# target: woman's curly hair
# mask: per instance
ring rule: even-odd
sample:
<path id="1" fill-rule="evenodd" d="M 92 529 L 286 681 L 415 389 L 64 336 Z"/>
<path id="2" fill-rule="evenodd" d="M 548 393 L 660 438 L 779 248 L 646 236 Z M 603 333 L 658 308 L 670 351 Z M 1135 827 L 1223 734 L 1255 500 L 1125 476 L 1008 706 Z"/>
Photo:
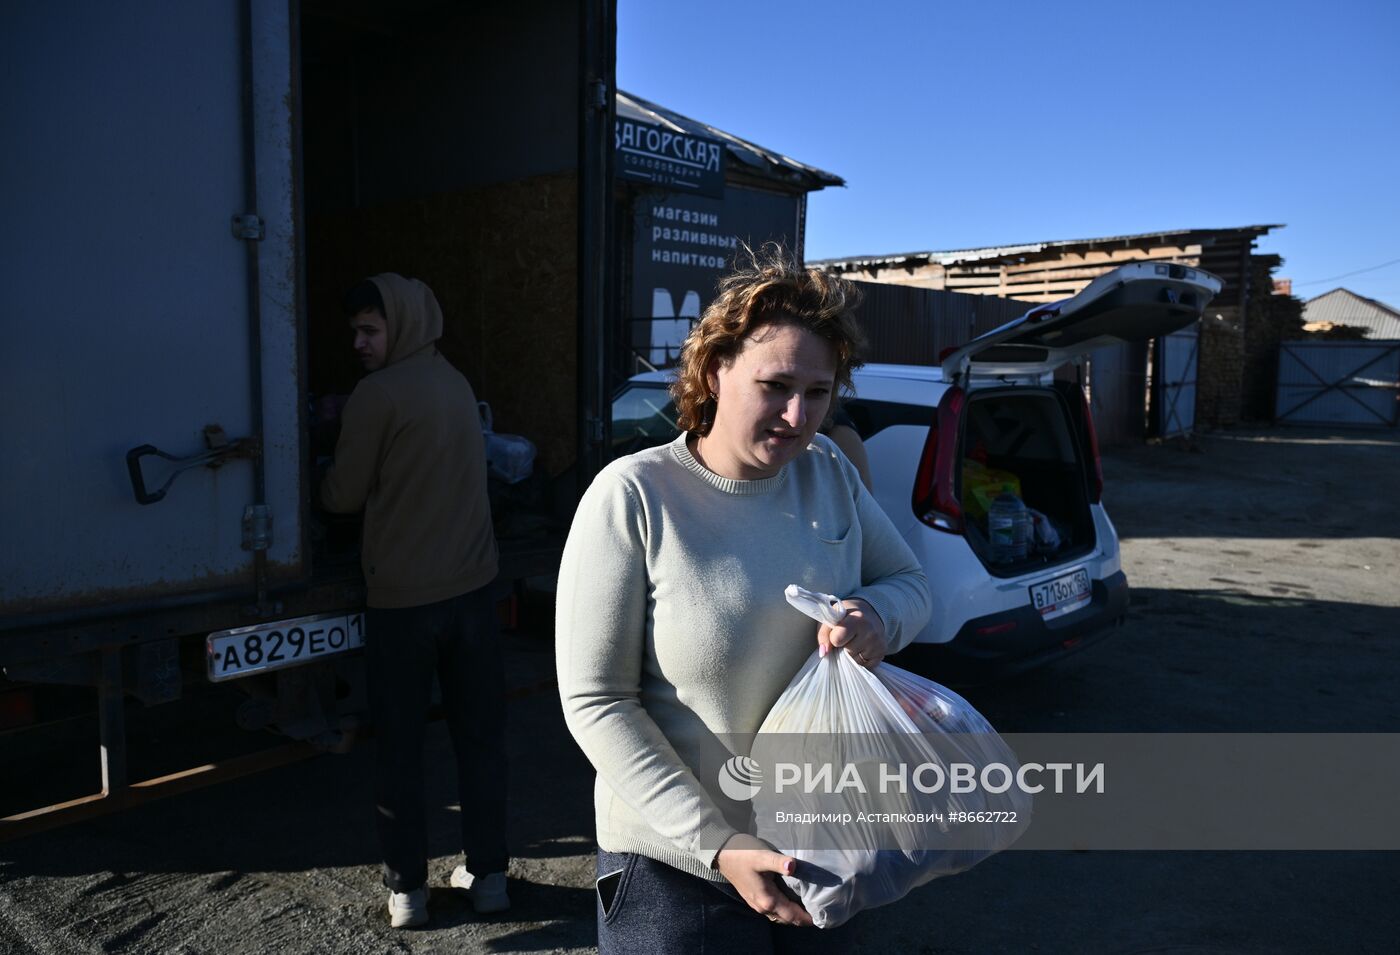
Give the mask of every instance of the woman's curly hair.
<path id="1" fill-rule="evenodd" d="M 749 260 L 719 282 L 719 295 L 709 304 L 683 344 L 671 393 L 678 410 L 678 424 L 682 430 L 702 436 L 708 434 L 714 419 L 716 401 L 711 395 L 707 371 L 716 360 L 724 366 L 733 361 L 749 337 L 766 325 L 791 324 L 809 331 L 831 343 L 835 352 L 837 394 L 851 392 L 851 371 L 861 366 L 865 340 L 853 315 L 862 293 L 849 281 L 822 271 L 800 267 L 782 245 L 768 242 L 757 252 L 744 245 L 739 256 Z"/>

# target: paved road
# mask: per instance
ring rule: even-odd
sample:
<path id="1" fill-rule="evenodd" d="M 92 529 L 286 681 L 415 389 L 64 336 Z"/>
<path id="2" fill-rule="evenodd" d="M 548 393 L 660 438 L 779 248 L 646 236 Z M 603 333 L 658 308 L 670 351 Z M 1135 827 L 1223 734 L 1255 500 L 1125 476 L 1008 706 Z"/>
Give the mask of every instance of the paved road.
<path id="1" fill-rule="evenodd" d="M 1367 434 L 1267 431 L 1202 437 L 1197 451 L 1151 446 L 1106 457 L 1106 500 L 1123 538 L 1124 562 L 1135 589 L 1129 624 L 1108 641 L 1043 671 L 966 694 L 1002 731 L 1400 732 L 1400 501 L 1387 486 L 1400 472 L 1400 440 Z M 590 771 L 567 737 L 553 696 L 542 692 L 513 703 L 512 912 L 483 920 L 456 893 L 434 889 L 432 928 L 407 933 L 388 929 L 370 826 L 367 751 L 323 758 L 0 847 L 0 952 L 342 952 L 587 951 L 592 943 Z M 866 925 L 870 949 L 939 953 L 1137 953 L 1394 952 L 1400 948 L 1400 855 L 1392 853 L 1012 852 L 922 889 Z M 442 772 L 434 782 L 431 883 L 443 887 L 452 864 L 455 809 Z M 528 686 L 549 676 L 552 660 L 548 635 L 510 637 L 512 685 Z M 429 759 L 447 761 L 446 733 L 436 729 Z M 27 785 L 7 774 L 5 788 Z"/>

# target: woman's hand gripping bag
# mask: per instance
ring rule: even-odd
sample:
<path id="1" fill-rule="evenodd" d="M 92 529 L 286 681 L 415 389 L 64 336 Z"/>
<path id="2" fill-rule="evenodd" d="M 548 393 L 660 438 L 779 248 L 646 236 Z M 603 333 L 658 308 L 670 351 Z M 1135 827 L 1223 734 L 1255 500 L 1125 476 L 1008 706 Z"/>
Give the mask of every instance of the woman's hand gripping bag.
<path id="1" fill-rule="evenodd" d="M 1031 796 L 1016 787 L 1017 757 L 988 723 L 965 699 L 943 687 L 885 663 L 868 670 L 837 650 L 823 658 L 814 652 L 771 709 L 755 740 L 751 755 L 762 778 L 752 803 L 758 837 L 798 860 L 798 869 L 784 880 L 821 929 L 838 926 L 863 909 L 891 903 L 932 879 L 961 872 L 1014 843 L 1030 823 Z M 789 602 L 817 620 L 839 622 L 840 601 L 789 587 Z"/>

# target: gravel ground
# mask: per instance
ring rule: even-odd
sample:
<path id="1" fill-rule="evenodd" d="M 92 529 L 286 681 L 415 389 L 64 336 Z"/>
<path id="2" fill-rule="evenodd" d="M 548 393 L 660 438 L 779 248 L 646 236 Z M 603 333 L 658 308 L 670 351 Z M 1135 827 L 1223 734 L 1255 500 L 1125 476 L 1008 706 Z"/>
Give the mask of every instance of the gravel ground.
<path id="1" fill-rule="evenodd" d="M 1270 430 L 1201 436 L 1193 450 L 1169 444 L 1107 454 L 1105 500 L 1123 539 L 1124 564 L 1135 591 L 1128 626 L 1079 655 L 1005 683 L 967 691 L 971 701 L 1005 732 L 1113 731 L 1400 732 L 1400 589 L 1400 503 L 1389 487 L 1400 472 L 1400 436 Z M 371 828 L 367 749 L 313 760 L 0 846 L 0 951 L 23 953 L 574 952 L 593 947 L 591 771 L 566 734 L 554 695 L 540 691 L 512 703 L 512 897 L 516 906 L 502 916 L 480 919 L 460 895 L 446 888 L 457 820 L 446 772 L 432 774 L 432 926 L 408 933 L 388 929 Z M 1395 952 L 1400 946 L 1400 857 L 1393 853 L 1012 852 L 956 877 L 935 882 L 866 921 L 867 948 L 933 953 Z M 512 686 L 532 687 L 552 674 L 552 647 L 546 633 L 509 637 Z M 438 725 L 430 735 L 429 765 L 450 759 L 445 731 Z M 28 784 L 7 774 L 3 785 L 13 794 Z"/>

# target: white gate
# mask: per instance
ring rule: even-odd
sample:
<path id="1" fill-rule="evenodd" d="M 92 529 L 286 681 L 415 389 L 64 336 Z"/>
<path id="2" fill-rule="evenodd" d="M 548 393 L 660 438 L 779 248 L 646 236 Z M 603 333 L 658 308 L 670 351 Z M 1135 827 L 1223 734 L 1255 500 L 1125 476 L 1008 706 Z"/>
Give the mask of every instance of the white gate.
<path id="1" fill-rule="evenodd" d="M 1156 371 L 1158 377 L 1154 385 L 1155 431 L 1161 437 L 1183 436 L 1191 433 L 1194 429 L 1199 340 L 1199 321 L 1158 340 Z"/>

